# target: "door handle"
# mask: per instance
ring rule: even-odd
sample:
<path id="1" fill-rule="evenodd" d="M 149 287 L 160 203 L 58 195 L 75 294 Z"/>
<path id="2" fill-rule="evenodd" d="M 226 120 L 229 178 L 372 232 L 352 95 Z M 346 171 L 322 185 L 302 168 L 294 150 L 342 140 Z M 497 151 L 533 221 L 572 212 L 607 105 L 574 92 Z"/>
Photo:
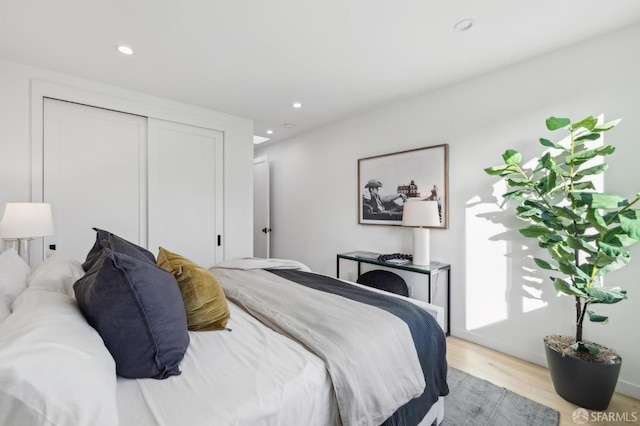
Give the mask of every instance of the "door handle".
<path id="1" fill-rule="evenodd" d="M 266 234 L 271 232 L 273 230 L 270 228 L 266 228 L 266 227 L 262 229 L 262 232 Z"/>

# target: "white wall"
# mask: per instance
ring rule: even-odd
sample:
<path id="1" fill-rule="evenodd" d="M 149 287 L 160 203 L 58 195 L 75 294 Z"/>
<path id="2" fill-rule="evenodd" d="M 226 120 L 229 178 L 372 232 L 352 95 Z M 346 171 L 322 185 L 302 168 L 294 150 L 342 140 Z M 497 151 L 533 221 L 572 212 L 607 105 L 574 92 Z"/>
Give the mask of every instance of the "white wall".
<path id="1" fill-rule="evenodd" d="M 299 259 L 318 272 L 335 275 L 336 253 L 357 250 L 384 252 L 411 252 L 411 230 L 402 227 L 358 225 L 357 159 L 443 143 L 450 145 L 450 229 L 431 231 L 431 258 L 452 264 L 452 334 L 543 365 L 545 364 L 542 337 L 552 333 L 572 334 L 573 306 L 569 297 L 557 298 L 545 275 L 532 270 L 533 262 L 526 258 L 536 246 L 518 235 L 512 207 L 505 213 L 495 204 L 495 196 L 506 192 L 493 186 L 498 180 L 483 173 L 485 167 L 501 164 L 501 154 L 508 148 L 519 149 L 527 159 L 539 154 L 538 137 L 556 137 L 545 130 L 544 120 L 551 115 L 580 119 L 588 115 L 605 114 L 605 119 L 623 118 L 623 122 L 605 138 L 618 149 L 608 161 L 611 166 L 606 183 L 606 189 L 632 198 L 640 189 L 639 152 L 636 122 L 640 121 L 640 58 L 636 52 L 640 40 L 640 25 L 431 93 L 405 100 L 299 137 L 257 149 L 256 156 L 268 154 L 271 164 L 271 193 L 272 257 Z M 611 315 L 609 325 L 587 324 L 585 338 L 616 348 L 624 359 L 617 390 L 640 398 L 640 341 L 635 330 L 640 319 L 640 249 L 634 247 L 632 264 L 608 277 L 607 285 L 620 285 L 629 290 L 629 299 L 614 306 L 598 307 L 596 311 Z M 423 285 L 413 280 L 411 286 Z"/>
<path id="2" fill-rule="evenodd" d="M 225 132 L 224 155 L 224 237 L 225 258 L 251 255 L 253 251 L 252 220 L 252 206 L 253 176 L 252 172 L 253 146 L 252 142 L 253 124 L 251 120 L 155 97 L 37 68 L 0 60 L 0 162 L 0 209 L 8 202 L 40 201 L 41 194 L 32 194 L 33 186 L 37 187 L 32 180 L 32 157 L 38 151 L 32 148 L 32 138 L 37 144 L 38 122 L 41 118 L 41 111 L 35 91 L 43 95 L 62 94 L 64 100 L 68 95 L 76 99 L 89 99 L 97 102 L 96 106 L 125 105 L 143 114 L 148 111 L 158 118 L 214 128 Z"/>

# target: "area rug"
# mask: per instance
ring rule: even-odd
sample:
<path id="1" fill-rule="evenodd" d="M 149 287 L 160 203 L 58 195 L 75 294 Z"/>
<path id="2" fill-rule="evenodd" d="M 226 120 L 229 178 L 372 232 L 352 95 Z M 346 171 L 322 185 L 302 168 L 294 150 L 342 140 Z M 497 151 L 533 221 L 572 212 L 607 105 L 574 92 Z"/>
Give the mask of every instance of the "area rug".
<path id="1" fill-rule="evenodd" d="M 559 422 L 559 412 L 553 409 L 484 380 L 453 368 L 449 367 L 447 379 L 450 391 L 449 395 L 445 397 L 443 426 L 478 426 L 482 425 L 499 426 L 557 426 Z"/>

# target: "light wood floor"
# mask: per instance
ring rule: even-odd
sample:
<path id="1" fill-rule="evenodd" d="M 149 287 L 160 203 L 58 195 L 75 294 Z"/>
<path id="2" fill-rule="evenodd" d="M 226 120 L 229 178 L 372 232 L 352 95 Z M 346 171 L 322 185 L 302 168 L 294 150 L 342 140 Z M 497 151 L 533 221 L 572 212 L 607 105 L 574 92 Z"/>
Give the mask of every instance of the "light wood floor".
<path id="1" fill-rule="evenodd" d="M 577 426 L 573 420 L 573 411 L 579 408 L 556 394 L 547 369 L 542 367 L 458 338 L 449 336 L 447 340 L 447 358 L 450 366 L 486 380 L 559 411 L 561 426 Z M 616 393 L 613 397 L 608 409 L 600 415 L 599 421 L 591 421 L 584 424 L 591 425 L 640 425 L 640 400 Z M 633 420 L 632 413 L 635 413 L 636 422 L 606 421 L 603 416 L 608 416 L 613 420 L 617 413 L 628 413 L 617 419 Z"/>

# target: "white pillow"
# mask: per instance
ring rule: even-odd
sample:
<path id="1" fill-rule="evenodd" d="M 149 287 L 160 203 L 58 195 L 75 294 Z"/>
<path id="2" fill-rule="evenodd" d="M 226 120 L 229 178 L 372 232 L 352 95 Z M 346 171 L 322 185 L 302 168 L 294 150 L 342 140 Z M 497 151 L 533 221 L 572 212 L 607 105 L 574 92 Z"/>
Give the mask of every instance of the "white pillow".
<path id="1" fill-rule="evenodd" d="M 117 425 L 116 382 L 115 363 L 99 335 L 84 319 L 74 299 L 62 293 L 28 288 L 15 300 L 13 313 L 0 324 L 0 420 L 0 424 L 31 425 Z"/>
<path id="2" fill-rule="evenodd" d="M 54 252 L 29 276 L 27 283 L 28 288 L 36 288 L 63 293 L 75 298 L 73 284 L 85 274 L 81 262 L 62 253 Z"/>
<path id="3" fill-rule="evenodd" d="M 17 296 L 25 290 L 26 286 L 27 278 L 30 272 L 30 267 L 18 254 L 14 248 L 10 248 L 0 254 L 0 297 L 4 298 L 10 307 Z"/>

